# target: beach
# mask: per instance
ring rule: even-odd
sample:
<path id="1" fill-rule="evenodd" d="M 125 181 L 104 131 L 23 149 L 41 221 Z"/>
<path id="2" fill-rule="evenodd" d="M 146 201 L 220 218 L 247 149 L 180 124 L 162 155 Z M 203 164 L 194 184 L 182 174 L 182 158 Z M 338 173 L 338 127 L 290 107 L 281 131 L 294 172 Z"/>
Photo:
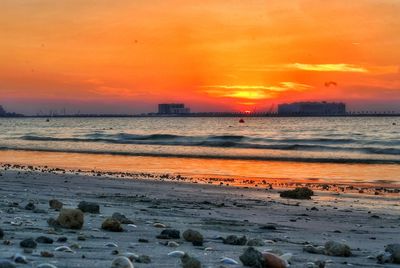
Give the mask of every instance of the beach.
<path id="1" fill-rule="evenodd" d="M 393 264 L 378 264 L 376 257 L 389 244 L 398 243 L 400 210 L 398 194 L 359 194 L 352 192 L 322 191 L 316 190 L 311 200 L 286 199 L 279 196 L 280 189 L 270 189 L 266 187 L 240 187 L 218 183 L 211 184 L 183 178 L 156 174 L 137 174 L 133 177 L 127 175 L 110 173 L 8 165 L 1 165 L 0 195 L 1 227 L 4 233 L 0 254 L 0 259 L 10 259 L 17 252 L 26 258 L 26 264 L 18 264 L 18 267 L 36 267 L 43 263 L 49 263 L 59 267 L 110 267 L 116 256 L 133 254 L 149 256 L 150 263 L 134 263 L 134 267 L 182 267 L 181 259 L 175 255 L 182 251 L 199 260 L 203 267 L 243 267 L 239 258 L 249 245 L 234 245 L 224 242 L 228 236 L 235 235 L 239 238 L 243 236 L 260 252 L 269 251 L 289 257 L 290 267 L 318 267 L 318 261 L 324 262 L 325 267 L 397 267 Z M 76 208 L 81 201 L 91 202 L 99 205 L 99 213 L 85 213 L 83 229 L 56 228 L 48 224 L 48 218 L 57 218 L 60 212 L 49 207 L 49 202 L 52 198 L 64 203 L 63 208 Z M 330 240 L 348 245 L 351 250 L 351 257 L 341 257 L 305 252 L 306 245 L 322 246 Z M 133 223 L 122 224 L 123 232 L 112 232 L 102 229 L 102 222 L 116 212 L 124 215 Z M 50 238 L 55 242 L 51 244 L 38 243 L 36 248 L 24 251 L 20 244 L 22 240 L 42 236 Z M 204 238 L 203 246 L 193 245 L 181 236 L 186 229 L 197 230 Z M 180 238 L 157 239 L 164 229 L 174 229 L 180 231 Z M 58 251 L 63 246 L 67 246 L 72 252 Z M 227 262 L 233 260 L 239 264 L 229 264 L 221 262 L 222 257 Z M 142 256 L 141 261 L 149 259 Z"/>

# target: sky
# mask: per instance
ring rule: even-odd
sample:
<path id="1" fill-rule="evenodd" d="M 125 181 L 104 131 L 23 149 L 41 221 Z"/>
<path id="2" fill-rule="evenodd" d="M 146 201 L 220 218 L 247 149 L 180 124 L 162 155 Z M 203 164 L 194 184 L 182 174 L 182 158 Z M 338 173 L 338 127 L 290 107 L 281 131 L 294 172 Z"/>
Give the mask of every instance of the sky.
<path id="1" fill-rule="evenodd" d="M 0 5 L 0 104 L 11 111 L 32 114 L 65 110 L 69 113 L 138 113 L 155 111 L 157 103 L 172 102 L 184 102 L 195 111 L 274 111 L 279 103 L 299 101 L 344 101 L 350 110 L 400 111 L 400 0 L 323 1 L 319 0 L 204 0 L 200 1 L 184 0 L 1 0 Z"/>

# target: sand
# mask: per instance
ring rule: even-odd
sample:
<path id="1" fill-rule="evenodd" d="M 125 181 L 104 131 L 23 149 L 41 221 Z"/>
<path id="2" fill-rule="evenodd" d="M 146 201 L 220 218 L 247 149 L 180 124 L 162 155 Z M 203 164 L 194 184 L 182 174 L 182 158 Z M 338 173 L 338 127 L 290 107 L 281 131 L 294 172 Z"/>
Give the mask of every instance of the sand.
<path id="1" fill-rule="evenodd" d="M 6 259 L 17 253 L 21 253 L 28 258 L 28 264 L 18 264 L 18 267 L 35 267 L 42 263 L 50 263 L 58 267 L 110 267 L 117 253 L 131 252 L 139 255 L 143 254 L 151 257 L 151 264 L 135 263 L 135 267 L 181 267 L 180 259 L 167 254 L 176 250 L 186 252 L 201 261 L 203 267 L 224 267 L 220 262 L 221 257 L 228 257 L 238 261 L 240 265 L 225 265 L 225 267 L 243 267 L 238 258 L 248 246 L 223 245 L 221 238 L 230 235 L 245 236 L 249 239 L 260 237 L 266 244 L 255 248 L 261 251 L 270 250 L 293 254 L 290 267 L 306 267 L 306 263 L 318 260 L 327 261 L 326 267 L 398 267 L 398 265 L 378 265 L 375 257 L 387 244 L 399 243 L 400 223 L 400 195 L 367 195 L 317 191 L 312 200 L 290 200 L 279 197 L 278 190 L 267 190 L 263 188 L 248 188 L 229 186 L 221 186 L 181 181 L 171 181 L 136 177 L 135 179 L 121 178 L 94 173 L 37 170 L 20 167 L 6 168 L 2 166 L 0 173 L 0 226 L 4 231 L 5 235 L 0 246 L 0 259 Z M 100 214 L 85 213 L 85 222 L 82 230 L 54 229 L 47 224 L 47 218 L 58 216 L 59 212 L 49 208 L 49 200 L 54 198 L 63 202 L 65 208 L 76 208 L 80 201 L 97 202 L 100 206 Z M 164 229 L 155 227 L 153 223 L 161 223 L 182 232 L 189 228 L 199 231 L 205 237 L 204 246 L 194 246 L 181 238 L 174 240 L 180 244 L 176 249 L 163 245 L 166 241 L 155 238 Z M 352 248 L 353 257 L 336 257 L 303 252 L 304 244 L 324 245 L 328 239 L 344 243 Z M 121 213 L 134 221 L 134 225 L 123 225 L 124 231 L 119 233 L 101 230 L 101 222 L 115 212 Z M 19 244 L 22 239 L 35 238 L 43 235 L 56 239 L 63 236 L 69 238 L 66 243 L 40 244 L 31 254 L 24 253 Z M 74 253 L 54 251 L 55 247 L 65 245 L 73 247 Z M 31 211 L 24 208 L 31 200 L 40 211 Z M 51 251 L 55 256 L 50 258 L 40 257 L 40 251 Z M 266 225 L 274 225 L 276 230 L 262 229 Z M 107 246 L 108 243 L 116 243 L 117 248 Z M 84 236 L 86 240 L 78 240 L 78 236 Z M 139 242 L 139 239 L 146 239 L 147 243 Z"/>

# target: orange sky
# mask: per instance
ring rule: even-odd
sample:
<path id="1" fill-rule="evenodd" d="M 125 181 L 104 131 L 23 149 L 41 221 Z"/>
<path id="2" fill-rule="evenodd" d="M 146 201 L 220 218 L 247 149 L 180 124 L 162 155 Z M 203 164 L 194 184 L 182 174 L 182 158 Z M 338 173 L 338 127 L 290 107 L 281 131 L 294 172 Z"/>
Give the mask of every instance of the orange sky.
<path id="1" fill-rule="evenodd" d="M 132 113 L 153 111 L 157 102 L 181 101 L 187 103 L 196 111 L 223 110 L 268 110 L 272 105 L 287 101 L 308 100 L 346 101 L 352 109 L 381 109 L 400 110 L 400 0 L 329 1 L 307 0 L 230 1 L 226 0 L 199 1 L 189 0 L 121 0 L 117 1 L 95 0 L 1 0 L 0 5 L 0 103 L 10 110 L 34 114 L 42 110 L 66 108 L 70 111 L 93 112 L 123 112 Z"/>

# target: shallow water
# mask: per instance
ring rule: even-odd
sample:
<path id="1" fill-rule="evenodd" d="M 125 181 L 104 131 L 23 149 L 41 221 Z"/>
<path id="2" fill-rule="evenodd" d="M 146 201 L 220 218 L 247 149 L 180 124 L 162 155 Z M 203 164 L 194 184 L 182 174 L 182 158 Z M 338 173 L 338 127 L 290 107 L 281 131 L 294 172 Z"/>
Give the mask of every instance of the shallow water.
<path id="1" fill-rule="evenodd" d="M 52 118 L 48 123 L 44 118 L 0 119 L 0 146 L 3 151 L 3 161 L 13 162 L 17 156 L 4 155 L 4 150 L 56 152 L 72 152 L 86 155 L 87 165 L 93 168 L 98 166 L 97 160 L 110 169 L 132 169 L 129 163 L 146 160 L 147 165 L 139 165 L 141 169 L 148 170 L 197 173 L 215 175 L 291 178 L 311 178 L 350 181 L 386 182 L 400 182 L 400 118 L 396 117 L 309 117 L 307 118 L 246 118 L 244 124 L 239 123 L 237 118 Z M 122 156 L 117 160 L 128 164 L 120 165 L 109 155 Z"/>

